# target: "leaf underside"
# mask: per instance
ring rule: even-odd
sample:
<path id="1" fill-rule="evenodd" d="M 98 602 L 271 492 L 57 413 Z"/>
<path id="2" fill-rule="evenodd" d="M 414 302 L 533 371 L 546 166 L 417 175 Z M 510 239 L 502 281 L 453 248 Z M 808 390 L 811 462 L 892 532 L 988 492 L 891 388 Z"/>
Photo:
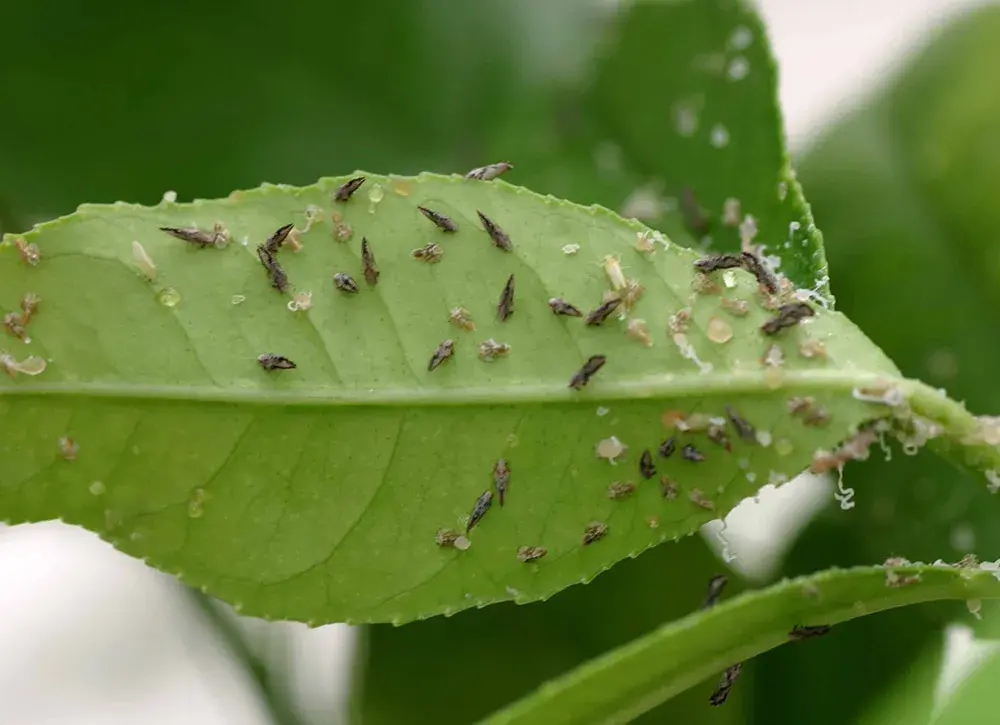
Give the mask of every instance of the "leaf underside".
<path id="1" fill-rule="evenodd" d="M 505 184 L 425 174 L 413 178 L 372 176 L 348 202 L 332 202 L 333 191 L 349 177 L 325 179 L 307 188 L 272 186 L 193 204 L 89 206 L 19 237 L 40 247 L 41 262 L 33 268 L 20 259 L 10 235 L 0 251 L 0 308 L 14 311 L 25 292 L 38 294 L 43 302 L 27 328 L 30 343 L 8 336 L 4 345 L 16 361 L 35 354 L 49 361 L 44 373 L 0 381 L 0 514 L 13 523 L 60 518 L 95 531 L 120 549 L 259 616 L 307 621 L 405 621 L 508 599 L 539 600 L 662 541 L 687 535 L 768 483 L 787 480 L 886 407 L 852 398 L 851 389 L 897 375 L 894 366 L 846 318 L 820 308 L 811 320 L 768 339 L 758 328 L 770 315 L 752 277 L 741 270 L 713 274 L 718 290 L 701 294 L 693 289 L 695 252 L 658 241 L 653 255 L 635 249 L 644 227 L 599 208 L 583 208 Z M 613 316 L 599 328 L 550 312 L 547 298 L 561 296 L 586 311 L 599 305 L 610 286 L 602 262 L 608 254 L 646 288 L 630 314 L 647 322 L 651 347 L 627 335 L 625 322 Z M 727 404 L 757 427 L 762 443 L 745 441 L 727 424 L 732 453 L 700 433 L 677 434 L 677 451 L 669 460 L 655 456 L 657 445 L 671 434 L 665 413 L 724 415 Z M 284 295 L 272 289 L 253 249 L 284 223 L 304 228 L 308 208 L 320 208 L 297 253 L 286 246 L 278 255 L 294 289 Z M 469 533 L 470 549 L 441 548 L 434 541 L 440 527 L 462 531 L 478 496 L 491 488 L 493 465 L 502 455 L 511 468 L 510 490 Z M 219 220 L 234 240 L 227 248 L 198 248 L 156 230 L 160 226 L 211 226 Z M 831 414 L 826 426 L 808 426 L 786 410 L 792 396 L 810 395 Z M 667 331 L 668 317 L 686 306 L 693 311 L 687 338 L 702 366 L 685 357 Z M 600 353 L 609 360 L 582 391 L 566 387 L 585 359 Z M 514 242 L 509 254 L 493 246 L 476 216 L 477 209 L 496 221 Z M 373 288 L 364 283 L 360 260 L 360 238 L 369 240 L 382 276 Z M 501 290 L 510 274 L 516 275 L 515 314 L 504 323 L 495 314 Z M 442 233 L 417 211 L 418 204 L 449 215 L 460 227 L 456 234 Z M 488 337 L 512 346 L 509 354 L 490 363 L 477 359 L 477 345 Z M 596 443 L 613 436 L 629 447 L 614 465 L 594 454 Z M 132 257 L 132 241 L 140 241 L 157 269 L 154 283 L 143 277 Z M 288 356 L 297 368 L 264 372 L 255 359 L 264 352 Z M 437 265 L 413 259 L 410 251 L 434 241 L 445 250 Z M 444 339 L 455 340 L 454 357 L 428 372 L 430 356 Z M 777 379 L 760 359 L 775 341 L 785 355 Z M 460 330 L 447 320 L 456 305 L 468 309 L 477 329 Z M 646 447 L 654 452 L 657 475 L 647 482 L 636 464 Z M 350 295 L 333 287 L 332 273 L 350 273 L 362 290 Z M 639 490 L 624 501 L 607 498 L 614 481 L 631 481 Z M 585 547 L 581 538 L 591 521 L 607 524 L 608 535 Z M 545 546 L 548 555 L 527 565 L 515 555 L 520 546 Z M 309 311 L 290 311 L 291 292 L 313 292 Z M 722 309 L 722 297 L 749 302 L 745 318 Z M 825 343 L 826 356 L 803 357 L 799 347 L 807 340 Z M 62 436 L 73 438 L 80 449 L 72 462 L 59 455 Z M 679 449 L 690 441 L 708 460 L 685 461 Z M 661 496 L 661 473 L 677 482 L 676 499 Z M 720 321 L 734 332 L 728 342 L 710 342 L 707 329 L 719 340 Z M 333 230 L 352 228 L 350 241 L 336 241 Z"/>

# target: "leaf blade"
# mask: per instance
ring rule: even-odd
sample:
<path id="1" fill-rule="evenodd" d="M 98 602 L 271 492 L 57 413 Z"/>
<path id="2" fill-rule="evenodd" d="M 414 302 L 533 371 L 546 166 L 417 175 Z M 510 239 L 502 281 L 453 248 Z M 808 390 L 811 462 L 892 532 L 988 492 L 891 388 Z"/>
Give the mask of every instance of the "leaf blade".
<path id="1" fill-rule="evenodd" d="M 600 209 L 585 209 L 504 184 L 425 175 L 412 179 L 368 175 L 367 186 L 343 207 L 328 200 L 346 176 L 303 189 L 271 186 L 196 205 L 83 207 L 78 215 L 43 225 L 24 236 L 43 250 L 39 267 L 26 267 L 9 246 L 0 260 L 4 307 L 13 307 L 25 291 L 41 294 L 43 307 L 31 324 L 32 344 L 13 342 L 17 357 L 34 350 L 53 361 L 43 375 L 0 382 L 3 434 L 18 453 L 4 458 L 0 510 L 16 522 L 61 517 L 101 533 L 115 545 L 257 614 L 313 621 L 404 621 L 497 601 L 542 599 L 656 543 L 689 533 L 770 482 L 798 474 L 818 448 L 831 448 L 867 419 L 887 415 L 885 407 L 853 399 L 852 388 L 895 379 L 895 367 L 842 316 L 824 311 L 800 329 L 787 332 L 785 373 L 778 389 L 757 360 L 772 342 L 756 329 L 772 313 L 754 306 L 745 318 L 728 318 L 734 340 L 717 346 L 702 336 L 719 305 L 719 295 L 692 293 L 694 252 L 670 245 L 647 259 L 633 248 L 643 227 Z M 655 449 L 668 432 L 662 421 L 666 411 L 723 415 L 727 404 L 772 436 L 770 448 L 732 438 L 733 455 L 697 434 L 690 438 L 709 459 L 694 465 L 679 454 L 657 465 L 678 479 L 678 500 L 663 499 L 656 481 L 642 482 L 636 464 L 643 448 Z M 260 240 L 319 203 L 355 226 L 351 243 L 333 242 L 329 222 L 302 235 L 304 251 L 280 253 L 294 287 L 313 291 L 313 307 L 304 313 L 287 310 L 287 298 L 270 288 L 249 240 Z M 610 283 L 601 265 L 610 254 L 648 287 L 635 311 L 650 318 L 651 349 L 627 337 L 617 318 L 598 328 L 552 314 L 545 301 L 557 293 L 586 305 L 597 304 Z M 493 464 L 502 455 L 512 466 L 510 502 L 476 524 L 471 552 L 441 549 L 433 541 L 437 528 L 463 529 L 474 502 L 491 485 Z M 226 249 L 197 249 L 155 230 L 159 226 L 211 225 L 223 218 L 236 241 Z M 331 272 L 360 273 L 360 236 L 368 238 L 383 274 L 377 286 L 352 296 L 333 289 Z M 413 260 L 408 250 L 442 235 L 416 208 L 437 208 L 460 223 L 437 266 Z M 666 317 L 685 304 L 693 309 L 689 338 L 714 371 L 704 374 L 669 340 Z M 786 397 L 806 393 L 833 415 L 827 427 L 807 427 L 787 416 Z M 477 208 L 499 221 L 515 242 L 513 253 L 497 250 L 474 220 Z M 505 323 L 493 317 L 499 290 L 512 270 L 518 278 L 516 315 Z M 581 392 L 566 385 L 588 354 L 607 353 L 610 361 Z M 512 343 L 511 355 L 491 364 L 476 359 L 475 343 L 488 335 Z M 151 285 L 131 261 L 131 242 L 139 238 L 160 270 Z M 595 457 L 595 445 L 613 435 L 630 447 L 617 467 Z M 455 357 L 431 373 L 425 369 L 433 349 L 445 338 L 457 339 Z M 458 303 L 469 308 L 479 328 L 472 335 L 447 323 L 448 310 Z M 266 374 L 255 361 L 265 351 L 289 356 L 299 367 Z M 619 478 L 639 483 L 637 495 L 621 502 L 608 499 L 607 487 Z M 813 337 L 827 341 L 826 358 L 798 357 L 796 342 Z M 724 294 L 755 295 L 753 278 L 742 273 L 719 287 Z M 538 564 L 523 565 L 514 554 L 522 546 L 545 545 L 550 554 Z M 66 434 L 78 439 L 78 461 L 59 461 L 57 441 Z M 583 531 L 593 520 L 610 525 L 610 536 L 583 547 Z M 567 239 L 582 243 L 576 256 L 561 251 Z M 380 202 L 365 197 L 376 185 L 383 187 Z M 161 304 L 167 286 L 177 293 Z"/>

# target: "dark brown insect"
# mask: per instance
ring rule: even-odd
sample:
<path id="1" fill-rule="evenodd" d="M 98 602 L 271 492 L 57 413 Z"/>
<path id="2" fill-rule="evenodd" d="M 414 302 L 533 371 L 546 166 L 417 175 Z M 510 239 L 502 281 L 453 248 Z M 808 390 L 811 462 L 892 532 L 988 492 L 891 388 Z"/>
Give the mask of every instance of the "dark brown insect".
<path id="1" fill-rule="evenodd" d="M 725 431 L 724 425 L 710 424 L 707 429 L 707 437 L 713 442 L 723 447 L 728 451 L 732 451 L 732 445 Z"/>
<path id="2" fill-rule="evenodd" d="M 450 339 L 446 339 L 437 347 L 428 364 L 428 371 L 433 371 L 443 363 L 452 357 L 454 353 L 454 342 Z"/>
<path id="3" fill-rule="evenodd" d="M 771 294 L 775 294 L 778 290 L 778 282 L 774 275 L 765 267 L 763 263 L 753 252 L 743 251 L 740 256 L 743 268 L 754 276 L 759 285 L 763 287 Z"/>
<path id="4" fill-rule="evenodd" d="M 739 268 L 743 266 L 743 262 L 740 256 L 733 254 L 716 254 L 703 257 L 694 262 L 695 268 L 704 273 L 708 273 L 719 270 L 735 268 Z"/>
<path id="5" fill-rule="evenodd" d="M 806 318 L 813 316 L 815 312 L 812 307 L 803 302 L 796 301 L 779 306 L 775 316 L 763 323 L 760 328 L 764 334 L 771 336 L 776 334 L 783 329 L 794 326 L 800 321 Z"/>
<path id="6" fill-rule="evenodd" d="M 620 297 L 613 297 L 588 313 L 585 320 L 586 325 L 591 326 L 597 326 L 603 324 L 610 315 L 620 306 L 622 301 Z"/>
<path id="7" fill-rule="evenodd" d="M 682 452 L 682 456 L 685 460 L 693 462 L 702 462 L 706 460 L 706 456 L 702 453 L 692 444 L 683 445 Z"/>
<path id="8" fill-rule="evenodd" d="M 503 507 L 506 493 L 509 485 L 510 471 L 509 467 L 505 459 L 501 457 L 497 461 L 494 468 L 494 481 L 500 506 Z"/>
<path id="9" fill-rule="evenodd" d="M 521 562 L 528 563 L 535 561 L 543 557 L 547 554 L 547 549 L 540 547 L 523 546 L 518 548 L 517 555 L 518 558 Z"/>
<path id="10" fill-rule="evenodd" d="M 756 440 L 756 431 L 753 425 L 740 416 L 732 407 L 727 405 L 725 408 L 727 416 L 740 438 L 751 443 Z"/>
<path id="11" fill-rule="evenodd" d="M 334 194 L 334 200 L 343 202 L 349 200 L 365 181 L 366 177 L 361 176 L 350 179 L 337 188 Z"/>
<path id="12" fill-rule="evenodd" d="M 648 449 L 644 449 L 640 457 L 639 464 L 639 469 L 642 476 L 647 480 L 652 478 L 656 474 L 656 470 L 652 455 Z"/>
<path id="13" fill-rule="evenodd" d="M 631 495 L 636 489 L 635 485 L 630 481 L 615 481 L 610 484 L 607 491 L 607 497 L 610 499 L 617 500 L 625 498 Z"/>
<path id="14" fill-rule="evenodd" d="M 549 298 L 548 304 L 552 311 L 557 315 L 578 317 L 582 317 L 582 312 L 580 309 L 561 298 Z"/>
<path id="15" fill-rule="evenodd" d="M 203 247 L 214 245 L 220 239 L 218 226 L 211 231 L 202 230 L 197 227 L 188 227 L 184 228 L 170 227 L 160 227 L 160 230 L 165 232 L 181 240 Z"/>
<path id="16" fill-rule="evenodd" d="M 261 367 L 266 370 L 292 369 L 296 368 L 296 364 L 288 358 L 283 356 L 272 353 L 266 353 L 259 356 L 257 360 Z"/>
<path id="17" fill-rule="evenodd" d="M 711 223 L 706 211 L 699 202 L 692 188 L 688 187 L 684 187 L 681 192 L 680 197 L 680 209 L 685 222 L 691 232 L 699 236 L 707 234 L 711 227 Z"/>
<path id="18" fill-rule="evenodd" d="M 281 227 L 277 230 L 265 241 L 264 246 L 267 251 L 272 255 L 278 252 L 294 227 L 294 224 L 288 224 Z"/>
<path id="19" fill-rule="evenodd" d="M 456 232 L 458 228 L 457 224 L 449 217 L 444 214 L 422 206 L 418 206 L 419 211 L 427 218 L 435 224 L 441 230 L 447 232 Z"/>
<path id="20" fill-rule="evenodd" d="M 513 168 L 512 164 L 508 162 L 500 162 L 481 167 L 470 170 L 464 178 L 488 181 L 496 178 L 507 171 Z"/>
<path id="21" fill-rule="evenodd" d="M 608 530 L 607 525 L 601 522 L 591 522 L 586 526 L 583 538 L 583 544 L 588 545 L 603 538 L 607 534 Z"/>
<path id="22" fill-rule="evenodd" d="M 666 458 L 670 457 L 675 452 L 676 446 L 675 438 L 671 437 L 663 441 L 660 445 L 658 451 L 660 456 Z"/>
<path id="23" fill-rule="evenodd" d="M 675 500 L 679 492 L 680 491 L 675 481 L 668 476 L 664 474 L 660 476 L 660 486 L 662 496 L 668 500 Z"/>
<path id="24" fill-rule="evenodd" d="M 375 285 L 379 279 L 380 273 L 376 265 L 375 259 L 367 239 L 363 236 L 361 247 L 361 254 L 364 278 L 369 285 Z"/>
<path id="25" fill-rule="evenodd" d="M 258 245 L 256 249 L 259 259 L 268 273 L 269 278 L 273 287 L 281 292 L 287 291 L 289 285 L 287 276 L 274 254 L 268 251 L 264 245 Z"/>
<path id="26" fill-rule="evenodd" d="M 709 609 L 717 603 L 723 590 L 728 582 L 728 578 L 723 575 L 715 575 L 709 581 L 706 597 L 701 606 L 701 610 Z"/>
<path id="27" fill-rule="evenodd" d="M 503 289 L 497 306 L 498 318 L 502 321 L 506 321 L 513 314 L 514 310 L 515 280 L 514 274 L 511 274 L 508 278 Z"/>
<path id="28" fill-rule="evenodd" d="M 709 701 L 711 706 L 719 706 L 725 703 L 729 695 L 731 688 L 740 675 L 742 667 L 742 663 L 736 663 L 725 670 L 722 674 L 719 682 L 710 697 Z"/>
<path id="29" fill-rule="evenodd" d="M 589 383 L 591 378 L 606 362 L 606 356 L 602 355 L 594 355 L 587 360 L 580 369 L 571 379 L 568 387 L 579 390 Z"/>
<path id="30" fill-rule="evenodd" d="M 480 211 L 476 211 L 485 229 L 495 246 L 505 251 L 512 251 L 513 246 L 509 237 L 496 223 Z"/>
<path id="31" fill-rule="evenodd" d="M 349 275 L 342 272 L 338 272 L 333 275 L 333 282 L 337 289 L 349 293 L 354 294 L 359 292 L 358 286 L 354 279 Z"/>
<path id="32" fill-rule="evenodd" d="M 491 506 L 493 498 L 493 493 L 490 489 L 479 496 L 469 517 L 466 530 L 467 535 L 471 530 L 485 515 Z"/>
<path id="33" fill-rule="evenodd" d="M 826 635 L 831 629 L 831 625 L 795 625 L 789 633 L 789 638 L 797 641 Z"/>

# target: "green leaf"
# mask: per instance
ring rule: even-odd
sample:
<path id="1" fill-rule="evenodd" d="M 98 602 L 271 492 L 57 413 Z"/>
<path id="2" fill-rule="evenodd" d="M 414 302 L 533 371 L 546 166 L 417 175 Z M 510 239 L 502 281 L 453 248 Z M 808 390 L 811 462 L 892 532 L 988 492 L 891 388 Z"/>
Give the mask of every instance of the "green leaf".
<path id="1" fill-rule="evenodd" d="M 768 317 L 749 273 L 720 274 L 720 293 L 749 300 L 749 315 L 728 316 L 716 295 L 693 292 L 695 253 L 672 244 L 648 256 L 634 248 L 644 228 L 599 209 L 585 209 L 507 185 L 428 175 L 412 178 L 372 176 L 347 204 L 330 201 L 342 177 L 301 189 L 271 186 L 193 205 L 91 206 L 25 234 L 20 244 L 38 244 L 43 260 L 36 268 L 22 263 L 11 239 L 0 262 L 0 306 L 14 310 L 25 293 L 40 294 L 42 307 L 28 327 L 31 343 L 12 340 L 12 360 L 48 359 L 42 376 L 18 375 L 2 384 L 0 424 L 5 446 L 0 472 L 0 512 L 14 522 L 61 518 L 96 531 L 122 549 L 256 614 L 318 622 L 354 620 L 399 622 L 508 599 L 524 602 L 545 598 L 661 541 L 678 538 L 726 511 L 768 481 L 779 482 L 808 466 L 815 450 L 832 448 L 865 421 L 890 414 L 890 407 L 854 398 L 857 386 L 899 390 L 903 427 L 939 420 L 943 440 L 965 441 L 979 431 L 977 420 L 936 392 L 895 378 L 892 364 L 844 316 L 826 311 L 772 340 L 758 329 Z M 678 453 L 657 465 L 678 484 L 675 501 L 638 476 L 639 454 L 666 439 L 666 418 L 723 416 L 727 405 L 763 432 L 766 447 L 727 431 L 733 453 L 697 434 L 679 437 L 678 449 L 690 440 L 708 459 L 694 464 Z M 559 295 L 587 310 L 599 304 L 610 285 L 601 261 L 610 254 L 646 288 L 632 313 L 648 320 L 651 348 L 630 337 L 618 318 L 596 328 L 552 313 L 545 300 Z M 314 207 L 323 207 L 298 254 L 286 248 L 280 257 L 296 290 L 312 292 L 312 309 L 295 313 L 269 284 L 252 246 Z M 463 527 L 500 456 L 512 469 L 510 499 L 474 528 L 467 552 L 436 546 L 435 531 Z M 223 221 L 235 242 L 225 249 L 200 249 L 158 231 L 159 226 L 211 225 Z M 808 426 L 787 411 L 787 398 L 806 395 L 830 414 L 829 425 Z M 514 242 L 512 254 L 494 247 L 476 219 L 476 209 L 500 223 Z M 369 239 L 383 276 L 373 290 L 361 278 L 360 237 Z M 589 356 L 606 355 L 609 362 L 582 391 L 566 385 Z M 516 277 L 515 313 L 506 323 L 496 320 L 497 299 L 510 274 Z M 680 348 L 666 332 L 669 315 L 690 305 L 691 325 Z M 961 447 L 970 465 L 1000 467 L 996 448 L 984 444 Z M 490 364 L 477 359 L 477 344 L 488 338 L 511 344 L 510 354 Z M 452 216 L 459 232 L 446 236 L 418 212 L 420 203 Z M 613 436 L 629 447 L 616 467 L 595 455 L 595 446 Z M 156 282 L 149 284 L 132 259 L 137 239 L 158 268 Z M 478 327 L 473 334 L 448 324 L 448 310 L 459 305 L 469 310 Z M 298 369 L 266 372 L 256 362 L 263 352 L 288 356 Z M 414 260 L 410 251 L 434 240 L 446 250 L 438 265 Z M 333 241 L 328 220 L 333 208 L 354 231 L 350 243 Z M 455 339 L 455 357 L 430 373 L 428 361 L 444 339 Z M 352 273 L 364 289 L 356 296 L 333 289 L 332 272 Z M 635 481 L 639 491 L 627 500 L 610 500 L 606 492 L 614 481 Z M 776 339 L 784 351 L 784 367 L 767 369 L 759 360 Z M 544 546 L 549 556 L 526 566 L 515 556 L 520 546 Z M 587 547 L 581 542 L 592 521 L 608 525 L 610 534 Z M 67 435 L 80 445 L 77 461 L 60 460 L 58 442 Z M 797 350 L 805 340 L 826 342 L 826 356 L 805 358 Z M 566 243 L 581 245 L 577 254 L 564 254 Z"/>
<path id="2" fill-rule="evenodd" d="M 945 601 L 897 609 L 877 617 L 860 617 L 837 627 L 835 636 L 824 637 L 807 647 L 780 647 L 755 658 L 752 691 L 748 695 L 753 711 L 752 721 L 764 723 L 780 721 L 791 711 L 810 725 L 837 725 L 860 722 L 870 709 L 913 670 L 917 657 L 929 667 L 942 662 L 943 625 L 958 609 L 969 618 L 965 603 Z M 871 547 L 844 524 L 864 519 L 859 513 L 878 492 L 858 485 L 857 505 L 852 510 L 832 512 L 812 523 L 794 545 L 782 568 L 785 577 L 804 576 L 834 565 L 842 568 L 872 562 Z M 917 712 L 931 713 L 933 688 L 906 693 L 907 713 L 915 717 Z M 845 485 L 857 486 L 854 464 L 845 473 Z"/>
<path id="3" fill-rule="evenodd" d="M 367 628 L 358 654 L 352 722 L 362 725 L 391 725 L 412 720 L 412 713 L 420 713 L 422 722 L 472 722 L 529 693 L 543 682 L 650 631 L 697 608 L 704 600 L 706 583 L 722 567 L 699 536 L 684 538 L 674 546 L 657 548 L 636 559 L 626 559 L 587 586 L 566 589 L 545 602 L 520 607 L 507 604 L 398 627 L 377 624 Z M 696 723 L 710 710 L 705 706 L 713 683 L 706 688 L 694 688 L 648 714 L 650 721 Z M 720 722 L 742 722 L 741 693 L 750 686 L 751 674 L 745 672 L 724 712 L 713 713 Z M 743 585 L 731 579 L 724 592 L 725 597 L 738 593 Z"/>
<path id="4" fill-rule="evenodd" d="M 790 641 L 789 632 L 799 625 L 831 625 L 900 606 L 943 599 L 1000 598 L 1000 583 L 992 571 L 934 566 L 911 565 L 892 569 L 895 576 L 918 579 L 903 586 L 888 586 L 890 572 L 883 567 L 860 567 L 847 570 L 834 570 L 781 583 L 757 592 L 750 592 L 661 627 L 653 633 L 591 661 L 566 676 L 550 682 L 531 695 L 483 721 L 495 725 L 517 725 L 573 723 L 577 725 L 624 723 L 723 669 Z M 797 642 L 792 646 L 805 647 L 809 642 Z M 836 628 L 827 636 L 836 637 Z"/>
<path id="5" fill-rule="evenodd" d="M 714 249 L 740 249 L 738 224 L 747 213 L 756 219 L 759 233 L 756 239 L 796 284 L 829 296 L 828 277 L 822 241 L 785 153 L 775 68 L 762 21 L 750 3 L 636 0 L 619 9 L 588 71 L 577 85 L 526 102 L 522 100 L 490 150 L 518 160 L 518 180 L 529 187 L 581 202 L 597 202 L 643 220 L 689 246 L 707 243 Z M 691 189 L 710 226 L 707 233 L 685 225 L 681 200 L 685 189 Z M 735 223 L 727 222 L 723 210 L 727 199 L 740 202 Z"/>

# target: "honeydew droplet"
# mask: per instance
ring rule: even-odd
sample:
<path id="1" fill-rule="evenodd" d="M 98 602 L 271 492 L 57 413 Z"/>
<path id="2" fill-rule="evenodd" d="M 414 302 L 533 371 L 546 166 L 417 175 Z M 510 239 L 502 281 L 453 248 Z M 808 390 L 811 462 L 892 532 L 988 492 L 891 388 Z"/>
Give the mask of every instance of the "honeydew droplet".
<path id="1" fill-rule="evenodd" d="M 790 440 L 784 438 L 776 440 L 774 447 L 779 456 L 786 456 L 792 453 L 794 449 L 794 447 Z"/>
<path id="2" fill-rule="evenodd" d="M 172 287 L 166 287 L 157 294 L 158 301 L 163 305 L 169 308 L 175 307 L 179 304 L 181 297 L 179 291 Z"/>
<path id="3" fill-rule="evenodd" d="M 232 305 L 239 305 L 246 301 L 246 296 L 239 294 L 237 294 L 232 296 L 230 301 Z"/>
<path id="4" fill-rule="evenodd" d="M 177 192 L 173 190 L 169 190 L 164 192 L 162 197 L 162 201 L 166 203 L 175 203 L 178 197 Z"/>
<path id="5" fill-rule="evenodd" d="M 370 214 L 374 214 L 377 206 L 384 198 L 384 188 L 378 183 L 372 185 L 368 191 L 369 206 L 368 210 Z"/>
<path id="6" fill-rule="evenodd" d="M 100 481 L 95 481 L 90 484 L 88 491 L 95 496 L 99 496 L 105 493 L 106 489 L 105 484 Z"/>
<path id="7" fill-rule="evenodd" d="M 731 340 L 733 336 L 733 329 L 725 320 L 717 316 L 712 316 L 709 320 L 706 329 L 706 335 L 710 341 L 719 344 L 723 344 Z"/>
<path id="8" fill-rule="evenodd" d="M 44 372 L 47 366 L 46 360 L 37 356 L 31 355 L 19 362 L 8 363 L 10 367 L 17 372 L 31 376 L 35 376 Z"/>
<path id="9" fill-rule="evenodd" d="M 412 183 L 407 179 L 399 177 L 392 177 L 391 182 L 393 191 L 398 195 L 406 197 L 410 196 L 412 192 Z"/>

